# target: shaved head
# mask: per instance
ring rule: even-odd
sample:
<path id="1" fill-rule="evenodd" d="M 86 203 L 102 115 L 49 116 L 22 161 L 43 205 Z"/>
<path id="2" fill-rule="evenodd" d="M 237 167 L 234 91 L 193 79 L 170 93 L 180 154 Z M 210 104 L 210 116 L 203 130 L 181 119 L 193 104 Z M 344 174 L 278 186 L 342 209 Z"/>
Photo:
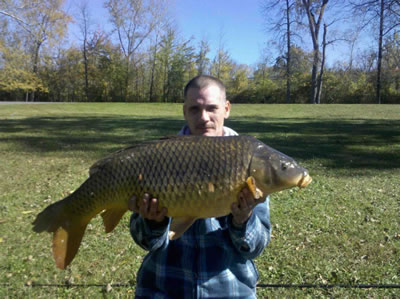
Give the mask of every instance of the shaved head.
<path id="1" fill-rule="evenodd" d="M 203 89 L 212 85 L 216 86 L 220 89 L 221 93 L 221 100 L 226 101 L 226 88 L 222 81 L 217 78 L 211 76 L 205 75 L 200 75 L 193 78 L 193 79 L 188 82 L 184 90 L 184 97 L 186 102 L 188 91 L 188 90 L 192 88 L 199 89 Z"/>

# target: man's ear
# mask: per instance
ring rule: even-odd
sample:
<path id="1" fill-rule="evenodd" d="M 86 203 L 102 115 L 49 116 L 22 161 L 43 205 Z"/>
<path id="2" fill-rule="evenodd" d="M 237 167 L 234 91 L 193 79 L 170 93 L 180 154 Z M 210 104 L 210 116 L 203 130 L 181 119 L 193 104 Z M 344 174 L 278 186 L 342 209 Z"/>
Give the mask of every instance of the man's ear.
<path id="1" fill-rule="evenodd" d="M 230 113 L 231 105 L 229 101 L 230 100 L 226 100 L 225 105 L 225 117 L 223 118 L 227 119 L 229 117 Z"/>

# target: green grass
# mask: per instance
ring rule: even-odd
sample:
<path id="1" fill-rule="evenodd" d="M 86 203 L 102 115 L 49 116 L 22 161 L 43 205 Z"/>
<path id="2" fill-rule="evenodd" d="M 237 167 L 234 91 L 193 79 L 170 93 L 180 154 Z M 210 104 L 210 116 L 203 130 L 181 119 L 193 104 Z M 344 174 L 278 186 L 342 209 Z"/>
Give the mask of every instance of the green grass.
<path id="1" fill-rule="evenodd" d="M 400 106 L 377 105 L 234 105 L 227 124 L 242 134 L 253 135 L 275 148 L 293 157 L 308 168 L 315 181 L 302 191 L 288 190 L 271 196 L 271 219 L 273 226 L 273 235 L 270 245 L 256 261 L 260 274 L 260 283 L 269 284 L 287 283 L 292 284 L 400 284 Z M 77 256 L 68 270 L 62 271 L 57 269 L 51 256 L 51 235 L 32 233 L 31 223 L 38 212 L 50 203 L 62 198 L 83 182 L 92 163 L 114 150 L 149 139 L 175 134 L 183 124 L 181 104 L 90 104 L 0 105 L 0 297 L 132 297 L 137 272 L 145 252 L 133 244 L 127 228 L 129 215 L 125 215 L 121 223 L 112 234 L 105 235 L 99 217 L 92 220 Z M 259 288 L 259 297 L 323 297 L 352 298 L 356 297 L 387 298 L 400 296 L 400 289 L 333 289 Z M 35 287 L 34 284 L 92 284 L 87 287 Z M 116 283 L 132 284 L 132 287 L 99 287 Z"/>

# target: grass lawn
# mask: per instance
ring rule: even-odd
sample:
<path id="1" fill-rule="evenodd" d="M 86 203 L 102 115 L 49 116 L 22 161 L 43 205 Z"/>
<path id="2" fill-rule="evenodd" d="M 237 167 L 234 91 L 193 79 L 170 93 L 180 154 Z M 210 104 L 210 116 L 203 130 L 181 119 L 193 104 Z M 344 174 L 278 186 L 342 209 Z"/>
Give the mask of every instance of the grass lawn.
<path id="1" fill-rule="evenodd" d="M 267 144 L 291 156 L 308 169 L 313 177 L 313 183 L 303 190 L 287 190 L 271 196 L 271 221 L 273 225 L 273 235 L 270 245 L 256 261 L 259 271 L 261 284 L 400 284 L 400 105 L 241 105 L 235 104 L 227 125 L 243 134 L 256 136 Z M 89 225 L 78 254 L 68 269 L 64 271 L 57 269 L 51 255 L 51 234 L 33 234 L 31 223 L 39 212 L 50 203 L 61 199 L 80 185 L 87 177 L 89 168 L 94 162 L 112 151 L 146 140 L 175 134 L 183 124 L 181 104 L 91 104 L 70 104 L 16 105 L 0 105 L 0 298 L 100 297 L 118 298 L 133 297 L 136 274 L 145 252 L 132 242 L 127 226 L 129 217 L 128 212 L 114 232 L 105 236 L 100 217 L 96 217 Z M 391 298 L 400 297 L 400 289 L 362 289 L 337 287 L 328 289 L 316 288 L 258 288 L 259 297 L 279 298 L 284 297 Z M 132 285 L 118 287 L 118 283 Z"/>

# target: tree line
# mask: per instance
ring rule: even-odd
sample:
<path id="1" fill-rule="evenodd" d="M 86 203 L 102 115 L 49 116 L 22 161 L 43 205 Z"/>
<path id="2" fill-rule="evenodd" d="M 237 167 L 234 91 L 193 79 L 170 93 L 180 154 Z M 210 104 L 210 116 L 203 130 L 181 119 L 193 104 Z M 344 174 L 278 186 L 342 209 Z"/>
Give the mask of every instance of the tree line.
<path id="1" fill-rule="evenodd" d="M 42 101 L 153 102 L 183 102 L 183 87 L 188 80 L 199 74 L 209 74 L 219 78 L 227 85 L 227 96 L 234 103 L 400 103 L 400 0 L 350 0 L 346 1 L 324 0 L 265 0 L 259 8 L 265 19 L 265 29 L 274 34 L 274 42 L 269 42 L 267 47 L 277 47 L 279 55 L 261 55 L 259 63 L 250 66 L 233 60 L 221 39 L 215 55 L 211 56 L 210 43 L 207 39 L 183 38 L 167 13 L 168 0 L 106 0 L 103 4 L 108 13 L 108 20 L 111 30 L 107 32 L 94 23 L 89 5 L 84 1 L 80 2 L 73 15 L 66 13 L 64 0 L 0 0 L 0 100 L 17 101 Z M 325 63 L 329 57 L 327 48 L 338 44 L 346 45 L 349 55 L 329 66 Z M 71 44 L 64 43 L 72 21 L 80 28 L 77 39 Z M 356 46 L 362 32 L 377 46 L 360 50 Z M 340 24 L 350 20 L 352 28 L 346 31 Z"/>

